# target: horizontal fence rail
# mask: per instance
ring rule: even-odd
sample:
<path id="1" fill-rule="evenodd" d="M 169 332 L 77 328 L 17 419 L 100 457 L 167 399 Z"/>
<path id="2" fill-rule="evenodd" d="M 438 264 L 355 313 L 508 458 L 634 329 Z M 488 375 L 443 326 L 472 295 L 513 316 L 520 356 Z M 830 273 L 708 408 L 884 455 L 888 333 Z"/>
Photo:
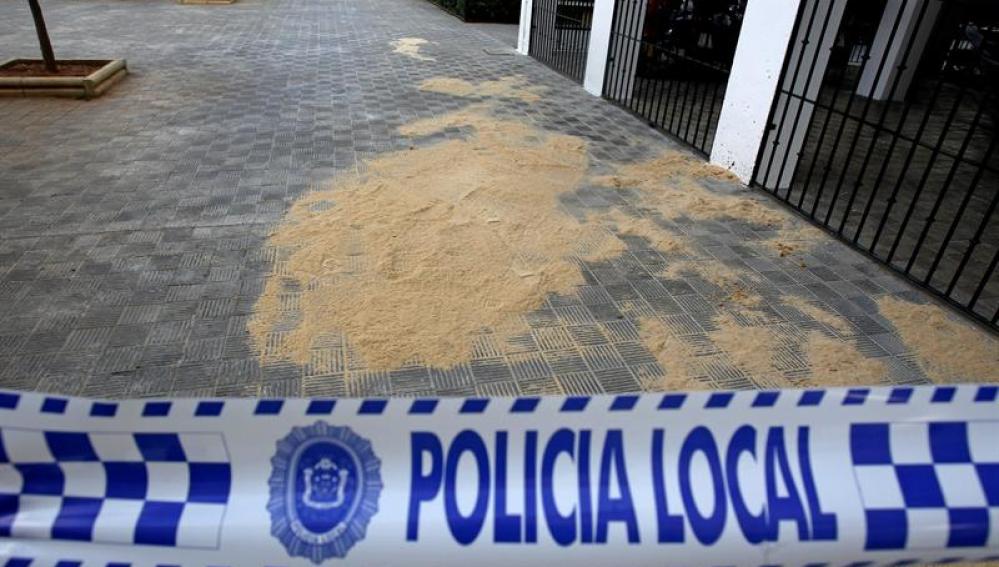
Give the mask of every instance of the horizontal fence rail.
<path id="1" fill-rule="evenodd" d="M 999 316 L 999 214 L 999 158 L 996 154 L 996 122 L 999 118 L 999 3 L 950 0 L 889 0 L 885 5 L 856 0 L 803 0 L 798 28 L 789 46 L 771 115 L 770 130 L 761 147 L 752 181 L 846 242 L 935 293 L 974 318 L 997 330 Z"/>
<path id="2" fill-rule="evenodd" d="M 603 94 L 607 98 L 645 119 L 651 125 L 672 134 L 705 154 L 711 147 L 720 114 L 745 4 L 738 0 L 708 3 L 696 3 L 677 1 L 660 2 L 653 0 L 617 0 Z"/>
<path id="3" fill-rule="evenodd" d="M 548 66 L 582 84 L 586 66 L 593 10 L 593 0 L 534 0 L 531 27 L 530 55 Z"/>

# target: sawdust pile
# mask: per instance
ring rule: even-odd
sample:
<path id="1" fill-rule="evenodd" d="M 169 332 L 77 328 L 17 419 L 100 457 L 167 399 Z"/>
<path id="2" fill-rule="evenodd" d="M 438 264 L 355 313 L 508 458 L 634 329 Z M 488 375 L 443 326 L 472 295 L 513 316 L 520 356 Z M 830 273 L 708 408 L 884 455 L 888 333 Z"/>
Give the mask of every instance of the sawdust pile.
<path id="1" fill-rule="evenodd" d="M 888 376 L 888 368 L 881 360 L 864 356 L 853 344 L 828 337 L 817 331 L 809 331 L 802 342 L 795 345 L 801 352 L 809 366 L 808 384 L 825 387 L 867 385 L 884 382 Z M 780 339 L 770 327 L 738 327 L 733 321 L 722 318 L 719 322 L 719 329 L 710 335 L 716 344 L 724 350 L 734 365 L 754 377 L 770 381 L 765 385 L 784 388 L 798 385 L 787 379 L 780 367 L 778 353 L 782 347 Z"/>
<path id="2" fill-rule="evenodd" d="M 955 320 L 939 306 L 932 304 L 916 304 L 886 295 L 878 301 L 879 312 L 890 321 L 906 344 L 913 349 L 923 370 L 931 379 L 952 382 L 999 382 L 999 341 L 966 323 Z"/>
<path id="3" fill-rule="evenodd" d="M 612 209 L 609 213 L 591 216 L 591 221 L 608 223 L 619 234 L 629 236 L 636 236 L 646 239 L 652 248 L 660 252 L 669 253 L 684 253 L 689 249 L 686 239 L 682 235 L 678 235 L 660 226 L 650 218 L 629 216 L 617 209 Z"/>
<path id="4" fill-rule="evenodd" d="M 703 181 L 714 179 L 735 183 L 739 180 L 728 171 L 693 156 L 674 151 L 668 151 L 658 157 L 641 163 L 620 166 L 613 174 L 596 178 L 595 182 L 609 187 L 639 189 L 642 193 L 642 204 L 655 210 L 670 219 L 710 220 L 732 218 L 775 230 L 772 237 L 760 242 L 765 247 L 770 248 L 776 257 L 797 257 L 810 251 L 824 236 L 821 230 L 766 205 L 763 197 L 752 196 L 747 190 L 744 194 L 725 194 L 712 191 L 703 186 Z M 799 258 L 798 264 L 805 267 Z"/>
<path id="5" fill-rule="evenodd" d="M 542 86 L 530 85 L 524 76 L 510 76 L 494 80 L 487 80 L 475 83 L 461 79 L 445 77 L 437 77 L 425 80 L 420 85 L 420 90 L 445 94 L 461 97 L 471 97 L 475 96 L 518 99 L 527 102 L 538 102 L 548 89 Z"/>
<path id="6" fill-rule="evenodd" d="M 582 223 L 558 208 L 558 195 L 579 185 L 589 165 L 584 141 L 576 137 L 547 134 L 523 124 L 495 119 L 478 107 L 439 118 L 420 121 L 401 129 L 406 135 L 419 135 L 454 126 L 472 127 L 472 137 L 388 154 L 368 163 L 364 178 L 349 179 L 298 200 L 268 242 L 289 254 L 281 275 L 269 277 L 249 328 L 266 361 L 290 360 L 303 365 L 310 360 L 310 351 L 327 338 L 341 333 L 369 370 L 388 370 L 414 362 L 445 368 L 470 358 L 476 334 L 488 329 L 509 334 L 528 331 L 522 315 L 542 306 L 548 293 L 570 293 L 583 282 L 575 257 L 594 260 L 620 254 L 624 244 L 598 225 Z M 290 306 L 287 298 L 295 295 L 298 301 Z"/>
<path id="7" fill-rule="evenodd" d="M 653 207 L 670 219 L 684 217 L 695 220 L 727 218 L 736 218 L 755 224 L 767 226 L 781 226 L 788 220 L 787 216 L 764 205 L 756 199 L 741 195 L 724 195 L 713 192 L 704 187 L 698 180 L 714 178 L 733 182 L 737 180 L 731 173 L 694 157 L 674 151 L 669 151 L 656 158 L 635 164 L 623 165 L 612 175 L 598 177 L 595 181 L 605 186 L 621 188 L 636 188 L 642 190 L 644 204 Z"/>
<path id="8" fill-rule="evenodd" d="M 782 257 L 795 256 L 810 251 L 817 243 L 826 241 L 826 236 L 821 229 L 801 221 L 797 221 L 792 224 L 786 223 L 769 239 L 761 243 L 770 246 Z"/>
<path id="9" fill-rule="evenodd" d="M 741 369 L 751 376 L 758 377 L 763 377 L 774 373 L 776 369 L 774 358 L 775 351 L 778 346 L 777 336 L 768 327 L 748 327 L 740 326 L 730 314 L 725 313 L 715 319 L 718 329 L 710 334 L 713 343 L 726 353 L 734 366 Z"/>
<path id="10" fill-rule="evenodd" d="M 404 37 L 391 42 L 394 52 L 414 59 L 425 61 L 434 61 L 436 58 L 421 53 L 421 48 L 425 45 L 429 43 L 426 39 L 415 37 Z"/>
<path id="11" fill-rule="evenodd" d="M 805 349 L 811 369 L 811 379 L 814 384 L 828 387 L 864 385 L 874 385 L 887 382 L 889 370 L 883 360 L 864 356 L 853 344 L 828 337 L 817 331 L 809 331 Z"/>
<path id="12" fill-rule="evenodd" d="M 716 298 L 722 310 L 714 320 L 717 329 L 705 334 L 719 352 L 695 355 L 681 338 L 671 336 L 665 326 L 653 319 L 641 323 L 641 336 L 645 345 L 656 357 L 666 374 L 664 388 L 704 388 L 706 383 L 696 378 L 703 375 L 704 357 L 720 356 L 729 364 L 770 385 L 781 387 L 795 386 L 776 354 L 781 349 L 795 349 L 807 363 L 806 383 L 819 386 L 846 386 L 885 382 L 890 371 L 883 361 L 865 356 L 853 343 L 829 337 L 817 331 L 810 331 L 793 340 L 778 336 L 774 328 L 766 325 L 766 315 L 756 309 L 765 302 L 754 287 L 763 277 L 751 270 L 734 269 L 715 259 L 703 260 L 680 259 L 669 263 L 661 275 L 671 279 L 688 280 L 693 276 L 712 284 L 721 292 Z M 774 229 L 776 235 L 760 244 L 770 248 L 776 258 L 793 256 L 806 251 L 821 238 L 821 231 L 800 224 L 784 214 L 747 195 L 715 193 L 701 185 L 701 180 L 715 178 L 732 181 L 731 174 L 693 157 L 676 152 L 669 152 L 643 163 L 621 166 L 614 174 L 597 178 L 596 183 L 611 187 L 640 190 L 643 204 L 670 219 L 686 218 L 696 220 L 731 218 Z M 665 243 L 664 251 L 686 252 L 686 240 L 647 220 L 634 225 L 629 232 L 641 235 L 653 243 Z M 852 329 L 848 321 L 796 297 L 788 297 L 788 303 L 843 335 Z M 726 309 L 738 309 L 742 323 L 736 320 Z"/>
<path id="13" fill-rule="evenodd" d="M 670 258 L 658 276 L 686 280 L 694 275 L 718 288 L 716 327 L 702 338 L 679 336 L 656 317 L 640 319 L 640 339 L 664 369 L 661 390 L 695 390 L 711 386 L 705 370 L 717 362 L 737 367 L 767 386 L 852 385 L 884 382 L 889 372 L 883 361 L 864 356 L 853 343 L 812 331 L 788 335 L 767 321 L 764 298 L 755 291 L 762 275 L 699 258 L 675 221 L 733 218 L 773 229 L 774 238 L 760 243 L 784 262 L 808 248 L 822 234 L 745 194 L 714 192 L 701 185 L 705 179 L 731 180 L 730 174 L 691 156 L 672 151 L 647 162 L 621 166 L 612 174 L 589 180 L 586 143 L 578 137 L 551 134 L 522 123 L 493 118 L 484 105 L 439 117 L 417 121 L 399 129 L 404 136 L 419 137 L 457 127 L 470 129 L 469 137 L 382 155 L 365 166 L 363 176 L 348 178 L 299 199 L 268 241 L 281 259 L 256 306 L 249 331 L 265 362 L 286 360 L 308 365 L 318 348 L 342 339 L 348 344 L 348 367 L 385 371 L 413 363 L 446 368 L 470 359 L 479 334 L 489 331 L 507 337 L 528 331 L 524 315 L 542 307 L 548 294 L 572 294 L 583 281 L 578 262 L 613 258 L 625 252 L 625 243 L 612 235 L 640 237 Z M 880 305 L 932 377 L 996 380 L 999 356 L 995 341 L 953 322 L 936 308 L 886 300 Z M 584 181 L 622 190 L 638 190 L 639 206 L 652 213 L 640 219 L 614 207 L 579 221 L 559 207 L 559 196 L 583 186 Z M 476 83 L 443 77 L 425 81 L 420 89 L 465 97 L 478 96 L 536 101 L 542 91 L 518 76 Z M 853 328 L 847 320 L 797 297 L 786 297 L 786 302 L 843 336 Z M 419 55 L 420 38 L 403 38 L 396 47 Z M 807 368 L 787 367 L 795 358 Z"/>
<path id="14" fill-rule="evenodd" d="M 888 366 L 882 360 L 865 356 L 851 343 L 828 337 L 818 331 L 809 331 L 801 337 L 781 337 L 772 326 L 742 326 L 732 314 L 723 311 L 714 320 L 717 328 L 705 334 L 714 348 L 698 354 L 680 337 L 673 335 L 661 321 L 651 318 L 642 319 L 640 327 L 640 336 L 645 346 L 655 357 L 664 371 L 664 378 L 658 386 L 665 390 L 700 390 L 711 386 L 707 379 L 699 380 L 698 376 L 704 376 L 705 363 L 714 358 L 719 358 L 721 364 L 735 367 L 754 379 L 762 387 L 781 387 L 819 386 L 830 387 L 878 384 L 886 381 L 889 373 Z M 800 352 L 808 367 L 808 375 L 792 380 L 780 360 L 779 351 L 792 349 Z"/>
<path id="15" fill-rule="evenodd" d="M 703 390 L 710 387 L 708 383 L 696 379 L 695 375 L 698 371 L 697 359 L 694 350 L 680 338 L 671 333 L 661 320 L 650 317 L 640 319 L 639 325 L 640 337 L 644 345 L 655 358 L 664 372 L 664 376 L 654 388 L 666 391 L 688 391 Z"/>
<path id="16" fill-rule="evenodd" d="M 752 273 L 742 274 L 717 260 L 712 259 L 699 261 L 687 260 L 682 260 L 671 262 L 662 273 L 665 277 L 678 280 L 688 280 L 693 275 L 717 287 L 721 294 L 718 298 L 719 304 L 734 303 L 749 307 L 756 306 L 763 302 L 763 298 L 754 290 L 750 284 L 762 278 Z"/>

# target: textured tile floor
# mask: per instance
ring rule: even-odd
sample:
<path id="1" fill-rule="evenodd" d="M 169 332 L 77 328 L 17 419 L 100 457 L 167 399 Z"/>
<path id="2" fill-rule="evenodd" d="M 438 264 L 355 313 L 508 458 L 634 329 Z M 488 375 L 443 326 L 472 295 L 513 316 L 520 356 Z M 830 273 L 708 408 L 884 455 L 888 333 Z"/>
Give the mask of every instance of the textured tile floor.
<path id="1" fill-rule="evenodd" d="M 528 316 L 535 329 L 516 349 L 483 346 L 472 361 L 446 371 L 415 366 L 381 374 L 347 367 L 342 350 L 320 371 L 288 364 L 261 365 L 247 336 L 246 323 L 274 259 L 263 242 L 270 228 L 309 186 L 354 169 L 364 159 L 410 143 L 395 132 L 403 123 L 465 107 L 471 100 L 417 90 L 420 80 L 438 75 L 480 80 L 520 74 L 556 93 L 533 105 L 511 99 L 497 103 L 496 113 L 588 139 L 596 165 L 645 159 L 675 145 L 627 114 L 532 60 L 511 53 L 514 30 L 465 25 L 422 0 L 242 0 L 231 6 L 189 6 L 142 0 L 49 0 L 44 5 L 58 56 L 127 58 L 132 75 L 100 100 L 0 99 L 0 387 L 100 396 L 327 395 L 390 395 L 615 392 L 651 388 L 663 371 L 637 339 L 636 317 L 654 315 L 690 344 L 704 344 L 717 308 L 712 285 L 695 277 L 672 281 L 656 274 L 673 259 L 636 240 L 619 259 L 585 266 L 587 285 Z M 754 276 L 755 288 L 766 300 L 753 324 L 774 325 L 790 335 L 817 328 L 889 363 L 894 382 L 928 382 L 889 323 L 877 314 L 875 298 L 890 293 L 925 302 L 924 295 L 859 255 L 831 241 L 806 256 L 807 269 L 760 252 L 759 242 L 773 233 L 736 220 L 671 223 L 694 243 L 694 260 L 720 263 Z M 36 41 L 25 2 L 0 4 L 0 56 L 33 56 Z M 727 363 L 723 354 L 706 347 L 703 380 L 718 387 L 766 387 L 770 381 Z M 792 294 L 849 319 L 850 332 L 837 332 L 786 304 Z M 409 35 L 427 38 L 434 61 L 418 62 L 391 52 L 390 41 Z M 611 205 L 606 194 L 585 188 L 563 199 L 569 213 Z M 808 374 L 800 356 L 787 372 Z"/>

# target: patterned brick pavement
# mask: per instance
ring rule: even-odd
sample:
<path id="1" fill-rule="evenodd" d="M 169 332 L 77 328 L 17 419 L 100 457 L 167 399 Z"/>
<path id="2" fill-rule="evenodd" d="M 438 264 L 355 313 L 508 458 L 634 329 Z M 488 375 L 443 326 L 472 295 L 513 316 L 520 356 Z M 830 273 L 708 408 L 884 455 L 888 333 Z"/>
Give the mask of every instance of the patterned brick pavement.
<path id="1" fill-rule="evenodd" d="M 347 367 L 341 349 L 320 369 L 284 364 L 260 366 L 245 327 L 274 257 L 263 242 L 270 228 L 309 186 L 354 169 L 363 159 L 410 143 L 395 131 L 403 123 L 465 107 L 470 100 L 417 90 L 419 81 L 439 75 L 479 81 L 518 74 L 557 93 L 534 105 L 509 99 L 498 103 L 496 113 L 589 139 L 595 165 L 647 158 L 676 145 L 625 113 L 530 59 L 510 52 L 513 30 L 467 26 L 422 0 L 241 0 L 232 6 L 188 6 L 144 0 L 47 0 L 45 8 L 57 56 L 127 58 L 132 75 L 103 98 L 91 102 L 50 99 L 0 99 L 0 387 L 100 396 L 425 395 L 611 392 L 647 389 L 663 371 L 637 339 L 636 315 L 655 315 L 687 343 L 704 345 L 714 317 L 713 286 L 695 277 L 671 281 L 655 274 L 672 259 L 640 242 L 629 242 L 631 251 L 612 261 L 585 266 L 588 285 L 528 316 L 535 330 L 514 348 L 484 344 L 470 362 L 445 371 L 415 366 L 381 374 Z M 720 263 L 754 276 L 756 290 L 767 300 L 753 324 L 771 325 L 790 336 L 813 328 L 854 344 L 868 356 L 885 358 L 897 383 L 928 382 L 889 323 L 878 314 L 874 300 L 885 293 L 925 302 L 926 296 L 847 248 L 829 240 L 805 258 L 808 269 L 761 252 L 759 242 L 773 235 L 765 228 L 724 220 L 675 223 L 694 244 L 695 260 Z M 35 38 L 26 2 L 0 3 L 0 55 L 35 56 Z M 751 376 L 706 347 L 703 380 L 716 387 L 767 387 L 768 377 Z M 830 329 L 782 300 L 793 294 L 850 320 L 849 332 Z M 390 41 L 410 35 L 426 38 L 435 61 L 417 62 L 392 52 Z M 608 205 L 607 196 L 586 187 L 564 199 L 570 213 Z M 792 363 L 788 373 L 808 373 Z"/>

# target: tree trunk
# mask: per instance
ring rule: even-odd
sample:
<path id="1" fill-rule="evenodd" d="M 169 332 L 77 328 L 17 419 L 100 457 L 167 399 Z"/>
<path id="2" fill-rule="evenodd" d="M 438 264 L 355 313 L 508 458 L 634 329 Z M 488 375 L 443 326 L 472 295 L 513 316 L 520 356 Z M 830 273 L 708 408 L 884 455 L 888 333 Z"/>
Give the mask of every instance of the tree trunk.
<path id="1" fill-rule="evenodd" d="M 53 51 L 42 12 L 38 0 L 28 0 L 34 21 L 42 54 L 46 69 L 51 73 L 57 72 L 57 67 Z"/>

